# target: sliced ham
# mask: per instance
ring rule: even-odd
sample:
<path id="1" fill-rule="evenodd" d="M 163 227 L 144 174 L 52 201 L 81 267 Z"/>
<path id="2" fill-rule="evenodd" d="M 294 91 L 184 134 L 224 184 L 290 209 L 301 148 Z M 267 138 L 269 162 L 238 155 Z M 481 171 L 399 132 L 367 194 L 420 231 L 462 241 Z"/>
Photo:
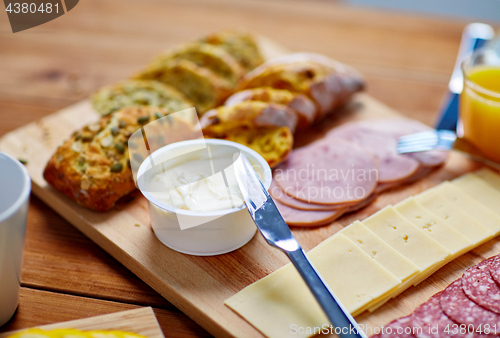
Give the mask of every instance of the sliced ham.
<path id="1" fill-rule="evenodd" d="M 341 126 L 334 129 L 327 134 L 327 138 L 339 139 L 339 138 L 351 141 L 363 147 L 372 153 L 374 157 L 378 160 L 379 172 L 378 178 L 380 183 L 400 182 L 417 172 L 421 165 L 419 161 L 408 156 L 398 154 L 396 149 L 397 143 L 397 138 L 391 136 L 374 129 L 362 122 L 353 122 Z"/>
<path id="2" fill-rule="evenodd" d="M 348 207 L 356 206 L 359 203 L 355 203 L 339 204 L 329 205 L 310 203 L 299 200 L 287 195 L 276 183 L 273 178 L 273 180 L 269 189 L 269 192 L 275 201 L 279 201 L 280 203 L 295 209 L 310 211 L 330 211 Z"/>
<path id="3" fill-rule="evenodd" d="M 376 188 L 375 192 L 378 194 L 395 188 L 401 186 L 405 184 L 410 184 L 419 180 L 423 178 L 429 174 L 433 169 L 432 167 L 422 166 L 419 170 L 403 181 L 397 182 L 391 182 L 379 183 Z"/>
<path id="4" fill-rule="evenodd" d="M 275 170 L 275 182 L 290 196 L 304 202 L 329 205 L 356 202 L 362 201 L 373 193 L 377 184 L 378 169 L 376 161 L 369 151 L 358 145 L 349 141 L 341 139 L 324 139 L 294 151 L 289 155 L 288 159 Z"/>
<path id="5" fill-rule="evenodd" d="M 397 141 L 399 137 L 411 134 L 433 130 L 432 128 L 416 120 L 405 118 L 375 118 L 371 119 L 367 119 L 357 122 L 360 126 L 393 138 Z M 449 152 L 438 150 L 431 150 L 433 151 L 422 152 L 403 155 L 415 159 L 421 162 L 423 166 L 428 166 L 432 167 L 442 165 L 446 160 Z"/>
<path id="6" fill-rule="evenodd" d="M 331 211 L 315 211 L 301 210 L 289 207 L 283 204 L 276 200 L 274 202 L 286 223 L 290 226 L 307 227 L 323 226 L 331 223 L 343 215 L 348 208 L 343 208 Z"/>

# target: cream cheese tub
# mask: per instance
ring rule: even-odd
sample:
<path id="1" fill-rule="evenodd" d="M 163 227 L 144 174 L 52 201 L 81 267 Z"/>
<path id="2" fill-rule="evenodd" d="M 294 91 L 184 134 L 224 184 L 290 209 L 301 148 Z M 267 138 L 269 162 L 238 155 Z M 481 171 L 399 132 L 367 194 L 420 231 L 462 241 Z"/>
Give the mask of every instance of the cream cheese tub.
<path id="1" fill-rule="evenodd" d="M 267 163 L 259 154 L 247 147 L 234 142 L 214 139 L 200 139 L 178 142 L 162 147 L 146 158 L 139 168 L 137 175 L 137 183 L 142 193 L 148 200 L 152 227 L 158 239 L 168 247 L 182 253 L 201 256 L 223 254 L 237 249 L 243 246 L 255 235 L 257 229 L 247 210 L 236 181 L 233 164 L 241 152 L 247 157 L 261 179 L 265 188 L 269 189 L 272 180 L 271 171 Z"/>

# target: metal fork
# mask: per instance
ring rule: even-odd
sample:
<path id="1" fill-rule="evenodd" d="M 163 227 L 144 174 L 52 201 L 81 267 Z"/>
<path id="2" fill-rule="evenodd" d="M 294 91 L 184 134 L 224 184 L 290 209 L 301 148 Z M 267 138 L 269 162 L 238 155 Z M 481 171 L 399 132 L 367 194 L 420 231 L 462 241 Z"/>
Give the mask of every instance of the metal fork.
<path id="1" fill-rule="evenodd" d="M 451 150 L 457 138 L 457 136 L 455 132 L 448 130 L 431 130 L 433 131 L 421 132 L 400 137 L 398 141 L 397 148 L 398 154 L 428 151 L 433 149 L 444 150 Z"/>
<path id="2" fill-rule="evenodd" d="M 412 134 L 400 137 L 397 146 L 397 152 L 401 154 L 427 151 L 436 149 L 439 150 L 452 150 L 457 151 L 473 159 L 484 163 L 500 170 L 500 163 L 497 163 L 489 159 L 477 148 L 473 144 L 462 138 L 458 138 L 455 132 L 448 130 L 434 130 L 430 131 Z"/>

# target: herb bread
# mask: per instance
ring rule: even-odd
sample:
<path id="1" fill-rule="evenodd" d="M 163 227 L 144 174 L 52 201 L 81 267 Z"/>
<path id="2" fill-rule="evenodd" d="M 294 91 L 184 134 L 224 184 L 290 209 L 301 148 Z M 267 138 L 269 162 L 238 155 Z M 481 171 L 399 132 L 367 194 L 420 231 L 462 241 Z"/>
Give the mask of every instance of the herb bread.
<path id="1" fill-rule="evenodd" d="M 76 201 L 80 205 L 96 211 L 105 211 L 111 209 L 120 198 L 136 189 L 130 165 L 129 156 L 128 139 L 136 130 L 150 122 L 166 115 L 171 112 L 159 108 L 146 106 L 124 108 L 95 122 L 73 133 L 69 139 L 62 144 L 48 162 L 44 171 L 44 178 L 52 186 Z M 183 137 L 190 130 L 190 126 L 181 119 L 170 117 L 169 123 L 175 124 L 175 128 L 170 128 L 178 133 L 171 133 L 163 142 L 168 143 L 173 142 L 178 138 Z"/>
<path id="2" fill-rule="evenodd" d="M 181 59 L 179 60 L 168 60 L 160 67 L 151 67 L 134 75 L 134 79 L 144 79 L 155 80 L 169 85 L 175 88 L 184 94 L 189 100 L 193 102 L 199 115 L 203 114 L 208 110 L 217 106 L 224 102 L 227 97 L 232 93 L 232 90 L 224 80 L 205 67 L 201 67 L 188 60 Z"/>
<path id="3" fill-rule="evenodd" d="M 227 52 L 223 49 L 213 45 L 202 43 L 190 43 L 171 50 L 157 56 L 149 65 L 146 71 L 155 73 L 162 69 L 170 60 L 186 60 L 192 62 L 198 66 L 203 67 L 209 70 L 216 76 L 227 82 L 227 87 L 234 88 L 244 74 L 244 70 L 240 64 Z"/>
<path id="4" fill-rule="evenodd" d="M 227 30 L 212 34 L 211 34 L 201 39 L 200 42 L 215 45 L 225 50 L 237 60 L 244 69 L 248 72 L 260 65 L 264 62 L 263 56 L 261 54 L 257 43 L 252 35 L 241 30 Z"/>
<path id="5" fill-rule="evenodd" d="M 146 80 L 126 80 L 116 84 L 110 85 L 102 88 L 92 96 L 92 102 L 94 109 L 102 115 L 105 116 L 122 108 L 136 105 L 153 106 L 167 109 L 174 112 L 180 111 L 194 106 L 181 92 L 171 86 L 156 81 Z"/>

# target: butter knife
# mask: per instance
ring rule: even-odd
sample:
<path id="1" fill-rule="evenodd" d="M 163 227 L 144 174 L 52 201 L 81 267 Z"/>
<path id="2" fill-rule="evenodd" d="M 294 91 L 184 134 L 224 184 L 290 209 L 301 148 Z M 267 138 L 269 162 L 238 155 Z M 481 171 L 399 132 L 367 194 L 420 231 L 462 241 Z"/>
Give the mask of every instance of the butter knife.
<path id="1" fill-rule="evenodd" d="M 249 161 L 241 152 L 234 164 L 236 178 L 241 192 L 249 212 L 260 232 L 270 245 L 283 251 L 289 258 L 305 282 L 332 324 L 341 332 L 338 336 L 342 338 L 367 338 L 363 331 L 358 329 L 358 324 L 333 293 L 310 262 L 278 210 L 272 198 L 266 190 Z"/>

